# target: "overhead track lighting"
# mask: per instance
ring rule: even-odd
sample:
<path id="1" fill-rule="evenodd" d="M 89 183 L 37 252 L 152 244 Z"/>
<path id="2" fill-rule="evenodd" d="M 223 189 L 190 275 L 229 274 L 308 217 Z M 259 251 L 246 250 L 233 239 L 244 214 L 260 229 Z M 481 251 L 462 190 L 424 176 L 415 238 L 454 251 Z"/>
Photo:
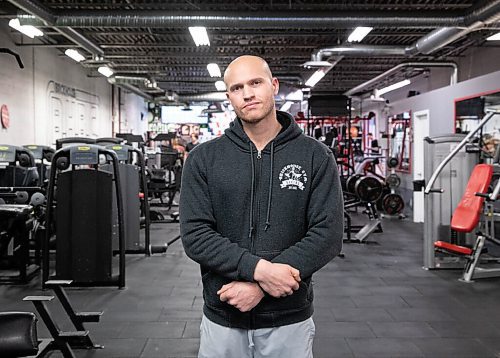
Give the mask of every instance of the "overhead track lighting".
<path id="1" fill-rule="evenodd" d="M 216 81 L 215 84 L 216 89 L 219 91 L 224 91 L 226 90 L 226 86 L 224 82 L 225 81 Z"/>
<path id="2" fill-rule="evenodd" d="M 75 61 L 78 62 L 85 60 L 85 58 L 81 53 L 74 49 L 67 49 L 65 52 L 66 55 L 71 58 Z"/>
<path id="3" fill-rule="evenodd" d="M 372 31 L 373 28 L 371 27 L 357 27 L 349 36 L 347 41 L 350 42 L 361 42 L 364 38 L 364 37 L 368 35 L 368 33 Z"/>
<path id="4" fill-rule="evenodd" d="M 378 90 L 378 95 L 380 96 L 384 94 L 395 90 L 401 88 L 410 84 L 412 82 L 408 79 L 406 79 L 404 80 Z"/>
<path id="5" fill-rule="evenodd" d="M 197 47 L 198 46 L 204 46 L 202 45 L 210 46 L 210 43 L 207 32 L 205 27 L 189 27 L 189 30 L 194 41 Z"/>
<path id="6" fill-rule="evenodd" d="M 107 66 L 102 66 L 98 68 L 98 72 L 102 74 L 102 75 L 106 77 L 110 77 L 114 72 Z"/>
<path id="7" fill-rule="evenodd" d="M 16 19 L 11 19 L 9 22 L 9 26 L 29 37 L 33 39 L 35 37 L 39 36 L 43 36 L 43 32 L 35 27 L 30 25 L 21 25 L 19 19 L 15 18 Z"/>
<path id="8" fill-rule="evenodd" d="M 486 39 L 488 41 L 500 41 L 500 32 L 497 33 L 491 36 Z"/>
<path id="9" fill-rule="evenodd" d="M 207 69 L 211 77 L 221 77 L 221 72 L 219 66 L 215 63 L 211 63 L 207 65 Z"/>
<path id="10" fill-rule="evenodd" d="M 279 110 L 281 111 L 285 111 L 285 112 L 289 110 L 291 107 L 293 103 L 292 101 L 286 101 L 280 108 Z"/>
<path id="11" fill-rule="evenodd" d="M 310 87 L 314 87 L 325 75 L 327 71 L 326 71 L 323 69 L 318 69 L 318 70 L 314 72 L 311 76 L 305 83 L 306 86 Z"/>
<path id="12" fill-rule="evenodd" d="M 308 61 L 301 65 L 304 67 L 307 68 L 328 67 L 333 67 L 333 64 L 327 61 Z"/>

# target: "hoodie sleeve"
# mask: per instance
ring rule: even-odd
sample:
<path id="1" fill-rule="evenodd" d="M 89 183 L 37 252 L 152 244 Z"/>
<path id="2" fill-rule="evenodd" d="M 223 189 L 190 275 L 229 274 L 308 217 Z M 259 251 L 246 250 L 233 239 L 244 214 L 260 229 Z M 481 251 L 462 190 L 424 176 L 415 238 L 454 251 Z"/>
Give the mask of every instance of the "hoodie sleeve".
<path id="1" fill-rule="evenodd" d="M 204 267 L 232 280 L 254 281 L 253 277 L 256 265 L 261 258 L 252 254 L 247 250 L 232 242 L 227 238 L 215 231 L 216 223 L 212 208 L 206 176 L 206 168 L 199 164 L 197 159 L 199 152 L 195 150 L 188 156 L 183 170 L 180 203 L 180 225 L 182 242 L 186 253 L 189 257 Z"/>
<path id="2" fill-rule="evenodd" d="M 309 277 L 339 254 L 342 248 L 344 216 L 343 209 L 343 197 L 337 168 L 333 154 L 329 153 L 323 161 L 312 178 L 309 202 L 307 210 L 308 230 L 304 238 L 275 257 L 271 262 L 288 264 L 299 270 L 302 278 Z"/>

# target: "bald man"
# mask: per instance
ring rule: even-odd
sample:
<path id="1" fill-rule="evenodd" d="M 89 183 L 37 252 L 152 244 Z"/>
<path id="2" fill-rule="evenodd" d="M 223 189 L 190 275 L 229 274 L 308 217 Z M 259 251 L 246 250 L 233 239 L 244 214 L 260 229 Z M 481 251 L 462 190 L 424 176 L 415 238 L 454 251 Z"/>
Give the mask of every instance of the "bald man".
<path id="1" fill-rule="evenodd" d="M 181 235 L 186 254 L 200 265 L 203 287 L 204 304 L 198 358 L 272 357 L 303 358 L 312 357 L 312 345 L 314 336 L 312 275 L 341 252 L 343 229 L 343 203 L 337 168 L 331 151 L 313 138 L 306 137 L 288 113 L 276 111 L 274 97 L 278 93 L 279 83 L 264 60 L 254 56 L 242 56 L 235 59 L 227 68 L 224 75 L 228 98 L 238 115 L 222 137 L 199 145 L 190 152 L 183 171 L 180 207 Z"/>

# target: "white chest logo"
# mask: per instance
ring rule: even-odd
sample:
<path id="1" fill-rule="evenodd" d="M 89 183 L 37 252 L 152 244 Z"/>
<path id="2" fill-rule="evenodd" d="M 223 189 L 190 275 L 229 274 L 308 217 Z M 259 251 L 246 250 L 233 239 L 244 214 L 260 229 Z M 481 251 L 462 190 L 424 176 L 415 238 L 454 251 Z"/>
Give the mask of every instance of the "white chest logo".
<path id="1" fill-rule="evenodd" d="M 302 167 L 296 164 L 289 164 L 284 167 L 280 172 L 279 176 L 280 184 L 281 189 L 285 189 L 298 190 L 296 189 L 304 190 L 308 179 L 305 170 L 302 169 Z"/>

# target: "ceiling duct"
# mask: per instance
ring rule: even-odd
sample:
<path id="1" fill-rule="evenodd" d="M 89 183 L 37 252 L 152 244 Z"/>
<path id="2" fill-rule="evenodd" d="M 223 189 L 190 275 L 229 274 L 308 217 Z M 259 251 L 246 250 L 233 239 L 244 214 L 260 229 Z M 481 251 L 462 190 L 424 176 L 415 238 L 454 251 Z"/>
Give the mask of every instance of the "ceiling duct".
<path id="1" fill-rule="evenodd" d="M 423 54 L 428 55 L 458 39 L 477 29 L 496 22 L 500 20 L 500 0 L 493 0 L 484 5 L 475 8 L 460 21 L 463 26 L 458 25 L 453 27 L 440 27 L 427 34 L 408 47 L 386 46 L 364 46 L 360 45 L 354 46 L 338 46 L 319 49 L 311 56 L 311 61 L 321 61 L 331 56 L 347 55 L 354 56 L 410 56 L 418 54 Z"/>
<path id="2" fill-rule="evenodd" d="M 348 96 L 352 96 L 360 93 L 364 91 L 368 88 L 378 83 L 385 78 L 400 71 L 401 69 L 409 67 L 421 67 L 425 68 L 440 67 L 451 67 L 453 71 L 450 77 L 450 84 L 456 84 L 457 80 L 458 68 L 456 63 L 452 62 L 409 62 L 400 64 L 374 78 L 359 85 L 344 93 L 344 95 Z"/>
<path id="3" fill-rule="evenodd" d="M 343 28 L 362 23 L 366 26 L 378 27 L 397 26 L 407 28 L 421 28 L 455 26 L 465 26 L 465 17 L 455 12 L 444 12 L 432 11 L 426 12 L 424 16 L 417 16 L 407 11 L 393 13 L 389 16 L 380 11 L 367 11 L 363 12 L 345 11 L 339 11 L 332 15 L 327 15 L 323 12 L 303 11 L 299 15 L 295 12 L 269 12 L 260 11 L 252 12 L 218 12 L 215 16 L 213 12 L 193 11 L 187 12 L 135 10 L 87 10 L 83 11 L 67 11 L 63 14 L 56 17 L 53 25 L 59 27 L 87 27 L 158 28 L 184 28 L 195 23 L 205 27 L 270 28 L 280 29 L 291 28 L 313 29 L 318 27 L 327 28 Z M 30 20 L 29 24 L 36 25 L 36 20 Z"/>
<path id="4" fill-rule="evenodd" d="M 227 96 L 226 98 L 225 92 L 212 92 L 196 94 L 184 95 L 179 95 L 175 93 L 169 91 L 165 96 L 155 97 L 155 102 L 163 103 L 167 103 L 173 105 L 180 105 L 185 103 L 196 102 L 222 102 L 227 101 Z"/>
<path id="5" fill-rule="evenodd" d="M 227 98 L 225 92 L 208 92 L 210 93 L 206 93 L 187 95 L 179 95 L 178 97 L 178 101 L 181 102 L 220 102 L 227 101 Z"/>
<path id="6" fill-rule="evenodd" d="M 25 0 L 8 0 L 9 2 L 31 15 L 37 18 L 22 16 L 18 17 L 22 25 L 24 21 L 38 21 L 40 26 L 53 26 L 57 18 L 51 11 L 47 9 L 41 4 L 35 1 Z M 84 49 L 91 54 L 95 55 L 104 56 L 104 51 L 97 45 L 78 32 L 71 28 L 65 27 L 55 29 L 60 33 L 76 44 Z"/>

